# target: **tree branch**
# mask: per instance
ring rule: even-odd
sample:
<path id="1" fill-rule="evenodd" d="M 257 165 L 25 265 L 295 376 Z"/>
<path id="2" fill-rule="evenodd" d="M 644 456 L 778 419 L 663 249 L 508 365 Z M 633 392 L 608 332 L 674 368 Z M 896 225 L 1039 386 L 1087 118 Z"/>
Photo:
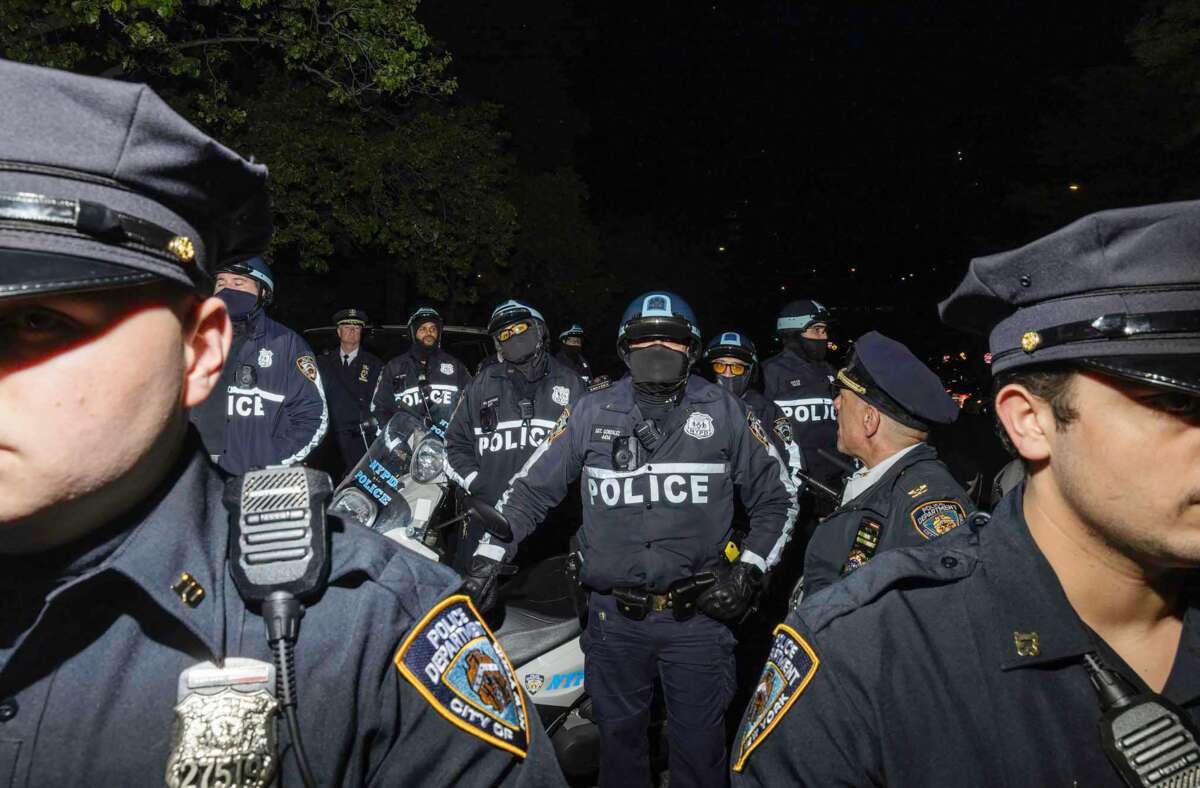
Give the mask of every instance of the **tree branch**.
<path id="1" fill-rule="evenodd" d="M 234 43 L 270 43 L 259 37 L 220 37 L 216 38 L 204 39 L 181 43 L 176 45 L 177 49 L 193 48 L 199 46 L 206 46 L 211 44 Z"/>

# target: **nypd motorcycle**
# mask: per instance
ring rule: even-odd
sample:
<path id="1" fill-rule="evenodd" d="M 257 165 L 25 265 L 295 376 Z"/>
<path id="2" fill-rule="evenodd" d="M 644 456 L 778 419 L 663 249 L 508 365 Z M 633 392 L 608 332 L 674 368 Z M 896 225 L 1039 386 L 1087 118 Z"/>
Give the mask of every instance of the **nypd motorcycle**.
<path id="1" fill-rule="evenodd" d="M 447 495 L 449 484 L 444 472 L 445 464 L 444 423 L 426 427 L 424 421 L 402 409 L 389 420 L 366 453 L 336 489 L 328 510 L 330 514 L 351 520 L 391 538 L 430 560 L 439 561 L 441 557 L 438 550 L 440 529 L 464 519 L 466 514 L 434 525 L 433 521 Z"/>

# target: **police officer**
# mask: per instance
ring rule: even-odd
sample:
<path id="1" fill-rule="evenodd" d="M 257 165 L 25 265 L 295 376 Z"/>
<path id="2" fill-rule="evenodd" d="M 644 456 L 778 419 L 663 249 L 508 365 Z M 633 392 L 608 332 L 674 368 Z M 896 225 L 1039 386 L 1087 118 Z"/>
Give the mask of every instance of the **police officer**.
<path id="1" fill-rule="evenodd" d="M 225 300 L 211 297 L 214 260 L 251 257 L 271 239 L 266 168 L 246 161 L 187 123 L 146 87 L 0 61 L 0 298 L 0 771 L 6 784 L 150 786 L 214 783 L 301 785 L 292 740 L 261 677 L 272 660 L 259 607 L 244 602 L 228 568 L 229 518 L 218 477 L 185 413 L 216 388 L 233 337 Z M 295 650 L 299 729 L 319 785 L 562 785 L 549 743 L 504 657 L 458 590 L 458 578 L 364 528 L 332 529 L 326 590 L 306 609 Z M 457 710 L 466 701 L 488 710 L 485 724 Z M 478 688 L 448 665 L 473 665 Z"/>
<path id="2" fill-rule="evenodd" d="M 744 334 L 736 331 L 723 331 L 714 336 L 705 349 L 703 359 L 710 369 L 715 383 L 737 397 L 743 400 L 764 425 L 789 469 L 792 481 L 796 483 L 795 471 L 805 471 L 802 453 L 793 438 L 790 419 L 778 406 L 753 386 L 754 378 L 759 363 L 756 348 L 752 340 Z"/>
<path id="3" fill-rule="evenodd" d="M 964 523 L 973 508 L 968 495 L 926 441 L 932 424 L 953 424 L 960 412 L 936 375 L 902 344 L 874 331 L 860 337 L 849 362 L 836 376 L 839 450 L 860 460 L 864 467 L 851 476 L 844 490 L 841 505 L 818 525 L 805 554 L 803 593 L 811 595 L 858 568 L 881 551 L 897 547 L 919 545 Z"/>
<path id="4" fill-rule="evenodd" d="M 646 785 L 648 780 L 647 725 L 655 676 L 661 676 L 668 711 L 671 783 L 684 786 L 725 784 L 723 714 L 734 690 L 733 635 L 725 622 L 737 622 L 748 610 L 763 572 L 773 565 L 789 532 L 794 514 L 782 464 L 757 418 L 729 392 L 688 373 L 700 350 L 700 332 L 690 307 L 676 294 L 656 290 L 635 299 L 621 318 L 617 350 L 631 374 L 613 385 L 587 393 L 516 477 L 499 506 L 515 536 L 509 545 L 485 539 L 471 568 L 466 587 L 485 607 L 495 600 L 497 576 L 517 545 L 567 493 L 568 485 L 582 473 L 583 524 L 579 534 L 583 585 L 591 590 L 589 616 L 583 639 L 586 683 L 600 730 L 601 786 Z M 739 561 L 728 568 L 721 555 L 730 537 L 735 489 L 749 514 L 750 524 Z"/>
<path id="5" fill-rule="evenodd" d="M 576 373 L 549 356 L 547 330 L 541 313 L 529 305 L 510 299 L 495 307 L 487 326 L 502 362 L 485 367 L 467 386 L 457 404 L 447 435 L 447 474 L 459 487 L 488 503 L 495 504 L 516 473 L 553 428 L 562 412 L 576 403 L 585 390 Z M 465 573 L 483 532 L 478 523 L 471 523 L 458 545 L 455 567 Z"/>
<path id="6" fill-rule="evenodd" d="M 354 308 L 339 310 L 333 317 L 340 346 L 325 351 L 318 358 L 318 366 L 329 406 L 331 426 L 341 457 L 342 475 L 357 463 L 367 449 L 361 427 L 369 413 L 370 401 L 383 365 L 381 360 L 362 346 L 362 337 L 369 318 L 364 311 Z"/>
<path id="7" fill-rule="evenodd" d="M 260 255 L 242 261 L 225 262 L 217 266 L 216 296 L 224 302 L 233 325 L 234 341 L 217 394 L 193 410 L 191 415 L 214 462 L 229 474 L 240 475 L 251 468 L 277 464 L 292 464 L 304 461 L 323 438 L 328 426 L 328 412 L 314 355 L 306 341 L 295 332 L 270 318 L 264 309 L 273 302 L 275 289 L 272 271 Z"/>
<path id="8" fill-rule="evenodd" d="M 399 409 L 405 408 L 429 425 L 444 429 L 455 407 L 457 400 L 470 378 L 467 366 L 440 348 L 444 325 L 441 315 L 432 306 L 418 306 L 409 319 L 408 326 L 411 343 L 409 350 L 389 361 L 382 370 L 371 403 L 371 412 L 380 430 Z"/>
<path id="9" fill-rule="evenodd" d="M 836 456 L 836 419 L 830 387 L 834 377 L 834 368 L 827 362 L 829 313 L 822 304 L 809 300 L 799 300 L 787 304 L 781 311 L 776 322 L 776 332 L 785 347 L 781 352 L 762 362 L 763 393 L 792 418 L 795 440 L 802 450 L 811 475 L 824 484 L 840 490 L 844 468 L 823 457 L 817 450 L 821 449 Z M 814 501 L 817 511 L 829 511 L 828 503 Z"/>
<path id="10" fill-rule="evenodd" d="M 558 335 L 560 347 L 554 358 L 561 364 L 576 372 L 584 384 L 588 385 L 591 381 L 591 368 L 583 354 L 584 334 L 583 327 L 576 322 Z"/>
<path id="11" fill-rule="evenodd" d="M 733 761 L 736 785 L 1072 785 L 1106 787 L 1195 783 L 1198 771 L 1194 745 L 1200 714 L 1200 501 L 1196 473 L 1200 441 L 1200 203 L 1184 202 L 1095 213 L 1020 249 L 973 260 L 964 281 L 941 306 L 942 320 L 954 327 L 987 333 L 993 355 L 996 417 L 1030 472 L 988 518 L 978 514 L 947 536 L 922 547 L 889 551 L 820 595 L 825 604 L 805 605 L 778 630 L 757 698 L 746 712 Z"/>

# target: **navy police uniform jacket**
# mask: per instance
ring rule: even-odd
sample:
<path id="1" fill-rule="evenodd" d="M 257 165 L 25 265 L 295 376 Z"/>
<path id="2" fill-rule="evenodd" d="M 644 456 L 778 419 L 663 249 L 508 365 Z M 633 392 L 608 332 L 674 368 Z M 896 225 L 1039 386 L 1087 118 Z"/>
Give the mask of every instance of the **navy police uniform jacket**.
<path id="1" fill-rule="evenodd" d="M 585 385 L 589 384 L 591 380 L 591 372 L 590 365 L 581 353 L 574 353 L 568 352 L 564 346 L 558 350 L 554 355 L 554 359 L 564 366 L 574 371 Z"/>
<path id="2" fill-rule="evenodd" d="M 814 479 L 840 490 L 843 471 L 816 453 L 818 448 L 837 455 L 837 427 L 831 387 L 836 373 L 828 363 L 808 361 L 791 350 L 786 350 L 762 362 L 763 393 L 792 419 L 794 436 Z"/>
<path id="3" fill-rule="evenodd" d="M 569 484 L 582 475 L 583 524 L 578 534 L 583 561 L 581 580 L 597 592 L 619 587 L 644 587 L 655 593 L 665 593 L 673 582 L 717 566 L 731 533 L 735 489 L 749 516 L 749 532 L 743 542 L 743 557 L 765 571 L 775 564 L 794 524 L 795 510 L 785 468 L 759 422 L 742 402 L 713 384 L 693 375 L 679 404 L 659 427 L 665 435 L 651 451 L 642 451 L 641 464 L 625 469 L 614 468 L 614 442 L 633 439 L 634 427 L 642 422 L 630 377 L 601 390 L 588 392 L 518 474 L 498 507 L 508 519 L 518 543 L 566 496 Z M 478 551 L 489 556 L 500 544 L 482 544 Z M 512 543 L 503 552 L 516 552 Z"/>
<path id="4" fill-rule="evenodd" d="M 234 323 L 235 338 L 220 384 L 207 401 L 192 411 L 192 421 L 197 424 L 208 451 L 220 468 L 230 474 L 239 475 L 255 467 L 302 462 L 322 440 L 328 425 L 328 411 L 315 357 L 310 347 L 298 334 L 272 319 L 261 309 L 257 309 L 245 320 Z"/>
<path id="5" fill-rule="evenodd" d="M 383 364 L 381 360 L 360 346 L 355 357 L 348 366 L 343 363 L 341 349 L 336 348 L 325 351 L 318 358 L 318 366 L 328 405 L 333 430 L 357 430 L 370 408 L 371 399 L 376 387 Z"/>
<path id="6" fill-rule="evenodd" d="M 447 434 L 447 475 L 464 490 L 494 505 L 529 457 L 552 431 L 564 409 L 575 405 L 585 390 L 577 374 L 551 358 L 547 358 L 547 371 L 540 379 L 531 383 L 512 365 L 503 362 L 488 366 L 467 385 L 456 406 Z M 533 405 L 532 418 L 522 420 L 519 401 L 529 399 Z"/>
<path id="7" fill-rule="evenodd" d="M 970 523 L 925 548 L 893 550 L 803 604 L 777 629 L 767 664 L 733 746 L 733 786 L 997 786 L 1079 786 L 1115 788 L 1125 785 L 1101 748 L 1099 702 L 1081 658 L 1095 649 L 1107 663 L 1144 691 L 1144 683 L 1074 612 L 1052 568 L 1033 541 L 1022 513 L 1024 484 L 1001 502 L 987 525 L 985 515 L 973 515 Z M 1200 722 L 1200 585 L 1193 584 L 1175 663 L 1162 693 Z"/>
<path id="8" fill-rule="evenodd" d="M 870 487 L 838 508 L 819 523 L 810 541 L 805 555 L 803 585 L 805 595 L 811 595 L 865 564 L 877 553 L 893 548 L 920 545 L 964 523 L 973 509 L 969 496 L 938 457 L 936 450 L 927 444 L 918 444 L 907 452 Z"/>
<path id="9" fill-rule="evenodd" d="M 448 423 L 458 399 L 470 378 L 468 368 L 451 355 L 436 348 L 427 358 L 411 350 L 389 361 L 383 368 L 371 401 L 371 411 L 380 429 L 401 409 L 407 409 L 422 419 L 431 418 L 433 425 L 443 421 Z"/>
<path id="10" fill-rule="evenodd" d="M 776 404 L 755 388 L 747 388 L 743 393 L 741 398 L 759 419 L 789 471 L 789 477 L 792 483 L 797 486 L 801 483 L 795 476 L 796 471 L 806 471 L 804 453 L 795 441 L 794 434 L 790 436 L 790 440 L 784 440 L 784 431 L 779 429 L 781 420 L 790 427 L 790 420 Z"/>
<path id="11" fill-rule="evenodd" d="M 147 505 L 71 550 L 69 559 L 45 556 L 0 557 L 0 772 L 0 786 L 163 786 L 170 756 L 180 673 L 200 662 L 238 656 L 272 662 L 262 618 L 242 601 L 227 569 L 228 515 L 222 500 L 222 483 L 195 443 Z M 506 658 L 459 591 L 460 580 L 449 571 L 360 526 L 337 528 L 331 519 L 331 568 L 326 591 L 305 610 L 295 651 L 300 729 L 317 783 L 323 786 L 564 785 L 555 757 L 531 703 L 512 679 Z M 278 719 L 278 762 L 284 787 L 301 784 L 284 723 Z M 486 701 L 453 668 L 464 663 L 493 668 L 482 686 Z M 472 715 L 451 710 L 463 707 L 461 697 L 485 711 Z M 186 571 L 195 584 L 184 588 L 179 581 Z"/>

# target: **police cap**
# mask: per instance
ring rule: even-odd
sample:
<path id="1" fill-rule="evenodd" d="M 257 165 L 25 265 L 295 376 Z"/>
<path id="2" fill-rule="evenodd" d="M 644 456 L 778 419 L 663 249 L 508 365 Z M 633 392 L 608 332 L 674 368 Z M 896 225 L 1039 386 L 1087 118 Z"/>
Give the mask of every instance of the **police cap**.
<path id="1" fill-rule="evenodd" d="M 339 326 L 344 325 L 351 325 L 364 326 L 368 321 L 368 316 L 364 311 L 354 308 L 348 308 L 339 311 L 333 315 L 333 319 L 334 323 Z"/>
<path id="2" fill-rule="evenodd" d="M 1188 201 L 1106 211 L 1087 216 L 1019 249 L 972 260 L 964 282 L 939 306 L 942 319 L 948 325 L 989 336 L 993 372 L 1048 363 L 1068 363 L 1159 386 L 1200 394 L 1200 212 L 1200 201 Z"/>
<path id="3" fill-rule="evenodd" d="M 105 289 L 164 279 L 206 291 L 219 262 L 250 257 L 266 249 L 271 233 L 266 167 L 248 162 L 186 122 L 145 85 L 109 80 L 0 60 L 0 247 L 0 297 Z"/>
<path id="4" fill-rule="evenodd" d="M 940 379 L 904 345 L 873 330 L 859 338 L 847 366 L 837 373 L 834 385 L 851 391 L 895 420 L 912 428 L 928 432 L 929 424 L 951 424 L 958 418 L 959 408 L 946 392 Z"/>

